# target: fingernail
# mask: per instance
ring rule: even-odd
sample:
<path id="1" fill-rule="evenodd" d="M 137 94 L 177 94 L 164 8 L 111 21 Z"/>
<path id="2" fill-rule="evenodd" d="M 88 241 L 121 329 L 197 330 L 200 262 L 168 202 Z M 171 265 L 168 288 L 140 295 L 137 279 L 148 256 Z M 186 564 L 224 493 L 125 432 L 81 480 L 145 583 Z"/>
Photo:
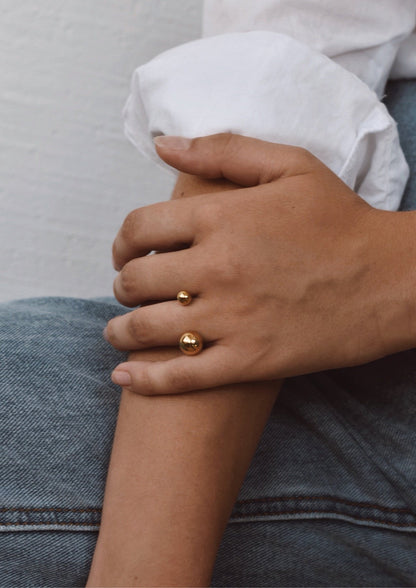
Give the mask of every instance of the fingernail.
<path id="1" fill-rule="evenodd" d="M 161 135 L 163 136 L 158 136 L 153 139 L 156 146 L 161 147 L 165 149 L 178 150 L 187 150 L 191 145 L 192 139 L 176 136 L 165 136 Z"/>
<path id="2" fill-rule="evenodd" d="M 112 382 L 120 386 L 127 386 L 131 385 L 131 377 L 129 373 L 125 371 L 119 370 L 115 370 L 112 374 L 111 376 Z"/>
<path id="3" fill-rule="evenodd" d="M 108 342 L 109 341 L 107 327 L 105 327 L 102 333 L 103 338 Z"/>

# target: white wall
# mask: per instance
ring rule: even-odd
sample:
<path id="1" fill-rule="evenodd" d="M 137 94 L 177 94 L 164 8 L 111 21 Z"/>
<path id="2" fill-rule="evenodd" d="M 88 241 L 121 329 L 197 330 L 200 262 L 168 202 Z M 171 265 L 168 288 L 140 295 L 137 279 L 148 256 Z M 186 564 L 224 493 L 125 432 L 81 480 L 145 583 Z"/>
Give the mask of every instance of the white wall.
<path id="1" fill-rule="evenodd" d="M 42 295 L 95 296 L 111 294 L 114 274 L 110 260 L 111 242 L 123 218 L 131 209 L 168 198 L 172 184 L 172 177 L 143 159 L 125 139 L 122 132 L 121 111 L 128 92 L 130 76 L 135 67 L 167 48 L 199 36 L 202 0 L 0 0 L 0 300 Z"/>

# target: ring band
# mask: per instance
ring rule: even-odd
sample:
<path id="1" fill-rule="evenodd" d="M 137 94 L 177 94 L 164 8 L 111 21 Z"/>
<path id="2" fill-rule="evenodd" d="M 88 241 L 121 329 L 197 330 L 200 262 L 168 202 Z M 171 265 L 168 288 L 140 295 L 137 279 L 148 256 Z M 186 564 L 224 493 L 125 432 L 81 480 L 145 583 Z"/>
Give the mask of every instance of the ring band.
<path id="1" fill-rule="evenodd" d="M 180 338 L 179 345 L 180 350 L 186 355 L 197 355 L 203 348 L 203 340 L 200 334 L 194 331 L 195 332 L 187 332 L 183 334 Z"/>
<path id="2" fill-rule="evenodd" d="M 181 305 L 185 306 L 190 304 L 192 300 L 192 297 L 190 293 L 184 290 L 180 290 L 177 295 L 177 299 Z"/>

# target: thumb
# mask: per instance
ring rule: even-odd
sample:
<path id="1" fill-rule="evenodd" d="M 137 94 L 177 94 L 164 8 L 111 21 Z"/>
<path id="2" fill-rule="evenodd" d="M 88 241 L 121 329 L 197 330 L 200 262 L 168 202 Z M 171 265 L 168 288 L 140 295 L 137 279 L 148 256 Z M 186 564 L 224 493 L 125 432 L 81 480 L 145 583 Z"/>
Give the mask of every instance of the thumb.
<path id="1" fill-rule="evenodd" d="M 280 178 L 302 174 L 311 170 L 318 160 L 307 150 L 297 147 L 273 143 L 229 133 L 223 133 L 191 139 L 172 136 L 159 136 L 154 139 L 157 153 L 164 161 L 179 171 L 209 179 L 224 178 L 230 181 L 243 186 L 251 186 L 267 183 Z"/>

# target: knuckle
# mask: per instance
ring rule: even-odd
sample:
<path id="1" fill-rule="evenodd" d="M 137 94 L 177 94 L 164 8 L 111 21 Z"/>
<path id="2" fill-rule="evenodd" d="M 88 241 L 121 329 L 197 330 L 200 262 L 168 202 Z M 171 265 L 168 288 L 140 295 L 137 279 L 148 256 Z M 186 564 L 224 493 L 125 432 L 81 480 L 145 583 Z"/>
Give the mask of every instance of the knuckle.
<path id="1" fill-rule="evenodd" d="M 143 228 L 146 224 L 146 211 L 141 207 L 140 209 L 136 209 L 129 213 L 125 219 L 117 237 L 116 243 L 122 250 L 126 250 L 130 252 L 138 247 L 139 243 L 139 238 L 143 231 Z"/>
<path id="2" fill-rule="evenodd" d="M 304 166 L 311 167 L 317 163 L 317 159 L 310 151 L 305 148 L 298 146 L 293 147 L 293 151 L 294 157 L 298 163 Z"/>
<path id="3" fill-rule="evenodd" d="M 118 299 L 125 302 L 132 302 L 136 300 L 138 295 L 137 288 L 138 281 L 140 273 L 136 263 L 133 261 L 127 263 L 120 272 L 118 277 L 115 282 L 115 294 Z"/>
<path id="4" fill-rule="evenodd" d="M 241 140 L 241 136 L 233 134 L 229 132 L 220 133 L 221 141 L 222 158 L 231 158 L 235 156 L 240 152 L 243 147 L 243 141 Z"/>
<path id="5" fill-rule="evenodd" d="M 120 254 L 118 241 L 117 239 L 113 242 L 112 247 L 112 253 L 113 265 L 116 270 L 120 270 L 122 266 L 123 261 Z"/>
<path id="6" fill-rule="evenodd" d="M 140 233 L 140 228 L 144 223 L 143 218 L 144 214 L 142 209 L 136 209 L 129 213 L 125 219 L 112 245 L 112 250 L 113 264 L 116 270 L 120 270 L 132 257 L 133 251 L 137 245 L 137 237 Z"/>
<path id="7" fill-rule="evenodd" d="M 221 216 L 218 203 L 213 199 L 207 199 L 199 203 L 198 207 L 193 211 L 195 225 L 200 229 L 210 232 L 218 228 Z"/>
<path id="8" fill-rule="evenodd" d="M 259 173 L 259 184 L 265 184 L 273 182 L 276 178 L 276 155 L 270 150 L 264 154 L 262 161 L 262 167 Z"/>
<path id="9" fill-rule="evenodd" d="M 213 259 L 209 256 L 205 256 L 201 265 L 201 274 L 203 278 L 203 282 L 206 284 L 216 285 L 214 284 L 222 283 L 224 278 L 226 279 L 226 272 L 225 268 L 218 263 L 218 261 Z"/>
<path id="10" fill-rule="evenodd" d="M 230 132 L 224 132 L 218 134 L 219 141 L 221 142 L 221 145 L 224 152 L 230 149 L 233 149 L 235 145 L 235 140 L 236 136 Z"/>
<path id="11" fill-rule="evenodd" d="M 135 392 L 143 396 L 152 396 L 157 394 L 154 379 L 152 376 L 152 370 L 151 366 L 143 366 L 140 371 L 140 376 L 135 384 Z"/>
<path id="12" fill-rule="evenodd" d="M 216 284 L 226 287 L 230 286 L 234 289 L 239 282 L 246 271 L 247 271 L 242 259 L 234 252 L 232 252 L 228 249 L 223 249 L 215 259 L 208 259 L 206 266 L 206 272 L 209 282 L 207 283 Z"/>
<path id="13" fill-rule="evenodd" d="M 204 163 L 202 167 L 202 172 L 200 175 L 207 178 L 216 178 L 220 177 L 219 168 L 221 168 L 221 162 L 225 159 L 229 158 L 235 151 L 238 146 L 237 136 L 227 132 L 212 135 L 208 139 L 210 147 L 214 151 L 211 155 L 212 159 L 208 158 Z M 196 140 L 206 142 L 207 138 L 201 138 Z"/>
<path id="14" fill-rule="evenodd" d="M 223 153 L 233 142 L 236 136 L 230 132 L 222 132 L 220 133 L 216 133 L 207 138 L 207 137 L 202 137 L 193 140 L 196 142 L 207 141 L 207 139 L 211 142 L 214 142 L 217 153 L 219 151 Z"/>
<path id="15" fill-rule="evenodd" d="M 135 287 L 137 271 L 137 268 L 133 268 L 133 264 L 129 261 L 120 272 L 120 284 L 123 290 L 127 295 L 134 291 Z"/>
<path id="16" fill-rule="evenodd" d="M 127 327 L 129 334 L 140 348 L 144 347 L 148 347 L 151 343 L 151 335 L 152 331 L 149 324 L 148 320 L 141 316 L 140 310 L 139 312 L 133 312 L 128 323 L 128 327 Z"/>
<path id="17" fill-rule="evenodd" d="M 129 240 L 133 237 L 143 224 L 144 211 L 140 207 L 130 212 L 125 219 L 122 226 L 121 231 L 121 235 L 124 239 Z"/>
<path id="18" fill-rule="evenodd" d="M 110 320 L 107 324 L 106 329 L 106 335 L 108 340 L 110 344 L 116 348 L 119 348 L 121 345 L 120 339 L 118 335 L 118 331 L 115 327 L 115 322 L 114 320 Z"/>
<path id="19" fill-rule="evenodd" d="M 225 287 L 230 286 L 234 289 L 236 284 L 240 282 L 243 270 L 241 263 L 234 259 L 227 262 L 226 265 L 220 267 L 216 267 L 216 271 L 217 279 L 219 284 Z"/>

